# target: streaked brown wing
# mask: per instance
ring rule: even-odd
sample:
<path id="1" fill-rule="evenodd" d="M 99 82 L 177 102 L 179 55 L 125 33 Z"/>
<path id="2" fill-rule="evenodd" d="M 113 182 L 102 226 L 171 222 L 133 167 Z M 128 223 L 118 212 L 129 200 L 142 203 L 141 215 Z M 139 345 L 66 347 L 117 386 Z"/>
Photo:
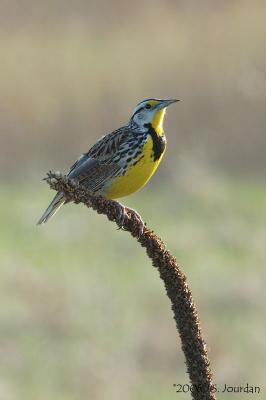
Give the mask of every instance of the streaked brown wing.
<path id="1" fill-rule="evenodd" d="M 100 190 L 106 181 L 114 176 L 120 169 L 119 165 L 113 164 L 107 164 L 90 157 L 83 155 L 72 168 L 68 176 L 72 178 L 76 179 L 90 190 L 94 192 Z"/>
<path id="2" fill-rule="evenodd" d="M 105 162 L 111 162 L 112 158 L 117 154 L 126 143 L 128 141 L 133 138 L 133 131 L 127 127 L 123 127 L 102 137 L 88 152 L 87 155 L 98 160 Z"/>
<path id="3" fill-rule="evenodd" d="M 134 131 L 128 127 L 125 126 L 101 138 L 87 153 L 82 155 L 70 169 L 68 176 L 72 178 L 75 178 L 89 189 L 95 192 L 101 188 L 107 180 L 111 178 L 121 170 L 121 165 L 119 165 L 119 160 L 122 152 L 126 150 L 131 145 L 134 138 Z"/>

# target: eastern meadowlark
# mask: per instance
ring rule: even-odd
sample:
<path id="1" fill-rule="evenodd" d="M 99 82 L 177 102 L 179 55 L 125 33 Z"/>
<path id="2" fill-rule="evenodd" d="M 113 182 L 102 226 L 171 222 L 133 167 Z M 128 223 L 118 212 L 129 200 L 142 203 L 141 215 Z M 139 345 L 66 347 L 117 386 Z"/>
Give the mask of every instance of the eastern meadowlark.
<path id="1" fill-rule="evenodd" d="M 74 179 L 87 188 L 95 195 L 100 195 L 108 199 L 115 199 L 126 196 L 136 191 L 145 185 L 154 173 L 158 166 L 162 158 L 166 148 L 166 140 L 163 129 L 163 124 L 166 107 L 179 100 L 169 99 L 147 99 L 142 101 L 136 106 L 128 124 L 104 136 L 93 145 L 88 152 L 84 153 L 74 164 L 70 169 L 68 176 Z M 38 222 L 40 224 L 47 222 L 59 209 L 66 201 L 63 193 L 58 192 Z M 129 209 L 121 205 L 123 217 Z"/>

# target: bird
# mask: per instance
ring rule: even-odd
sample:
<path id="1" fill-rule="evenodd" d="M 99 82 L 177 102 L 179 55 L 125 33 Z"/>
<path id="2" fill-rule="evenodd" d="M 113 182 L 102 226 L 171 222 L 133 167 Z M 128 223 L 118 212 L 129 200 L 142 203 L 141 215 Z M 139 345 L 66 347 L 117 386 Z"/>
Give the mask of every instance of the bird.
<path id="1" fill-rule="evenodd" d="M 164 132 L 163 125 L 166 109 L 169 105 L 178 101 L 177 99 L 164 99 L 150 98 L 142 101 L 137 104 L 129 121 L 126 125 L 102 137 L 85 153 L 83 153 L 70 169 L 67 176 L 87 188 L 94 195 L 100 195 L 105 198 L 111 200 L 117 199 L 131 194 L 144 187 L 153 175 L 162 159 L 166 149 L 166 138 Z M 62 205 L 68 202 L 62 192 L 58 192 L 53 199 L 39 220 L 37 224 L 44 224 L 60 209 Z M 129 211 L 135 212 L 141 223 L 145 225 L 136 211 L 124 206 L 117 202 L 121 207 L 121 227 L 123 227 L 123 222 L 126 215 Z"/>

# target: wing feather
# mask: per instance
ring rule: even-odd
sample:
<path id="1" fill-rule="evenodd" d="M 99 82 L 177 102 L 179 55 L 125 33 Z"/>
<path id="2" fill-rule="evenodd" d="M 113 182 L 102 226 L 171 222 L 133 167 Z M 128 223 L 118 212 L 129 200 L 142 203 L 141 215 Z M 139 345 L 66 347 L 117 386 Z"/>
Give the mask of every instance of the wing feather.
<path id="1" fill-rule="evenodd" d="M 68 174 L 69 177 L 76 179 L 90 190 L 95 192 L 101 189 L 106 182 L 115 175 L 118 174 L 121 169 L 121 165 L 119 163 L 119 153 L 125 150 L 127 146 L 127 142 L 130 142 L 134 136 L 134 132 L 125 126 L 101 138 L 87 153 L 82 155 L 74 164 L 71 168 Z"/>
<path id="2" fill-rule="evenodd" d="M 99 140 L 95 145 L 91 147 L 87 154 L 91 157 L 95 158 L 102 161 L 108 162 L 118 153 L 128 140 L 133 137 L 134 133 L 132 130 L 126 127 L 123 127 L 106 135 Z"/>

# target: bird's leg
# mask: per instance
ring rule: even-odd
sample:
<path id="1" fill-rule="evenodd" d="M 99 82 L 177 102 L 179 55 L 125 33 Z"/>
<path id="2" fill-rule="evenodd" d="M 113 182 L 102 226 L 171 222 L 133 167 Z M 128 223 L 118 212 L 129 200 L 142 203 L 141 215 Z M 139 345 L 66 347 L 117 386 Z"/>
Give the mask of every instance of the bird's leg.
<path id="1" fill-rule="evenodd" d="M 126 207 L 122 204 L 117 201 L 115 201 L 115 202 L 118 207 L 119 216 L 118 219 L 118 225 L 119 225 L 118 229 L 123 229 L 125 220 L 128 216 L 127 217 Z"/>
<path id="2" fill-rule="evenodd" d="M 135 210 L 128 207 L 125 207 L 127 214 L 128 212 L 135 216 L 138 221 L 140 225 L 140 236 L 142 235 L 144 231 L 145 223 L 138 212 Z"/>
<path id="3" fill-rule="evenodd" d="M 119 228 L 117 229 L 123 229 L 125 220 L 128 218 L 129 214 L 134 215 L 137 220 L 138 220 L 140 227 L 139 232 L 139 236 L 143 235 L 145 224 L 141 217 L 137 211 L 128 207 L 126 207 L 122 204 L 116 201 L 116 203 L 119 208 Z"/>

